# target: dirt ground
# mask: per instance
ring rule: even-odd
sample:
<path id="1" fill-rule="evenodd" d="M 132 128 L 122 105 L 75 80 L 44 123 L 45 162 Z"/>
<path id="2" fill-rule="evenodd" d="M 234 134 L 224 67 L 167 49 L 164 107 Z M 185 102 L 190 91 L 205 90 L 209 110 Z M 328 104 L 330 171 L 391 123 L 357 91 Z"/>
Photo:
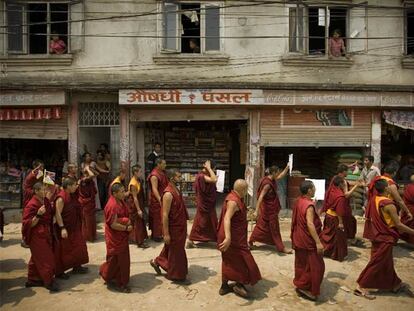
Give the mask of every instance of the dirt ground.
<path id="1" fill-rule="evenodd" d="M 323 310 L 414 310 L 414 299 L 403 294 L 399 295 L 380 293 L 376 300 L 370 301 L 354 296 L 351 291 L 359 274 L 368 261 L 370 249 L 350 247 L 348 259 L 342 263 L 325 259 L 326 269 L 320 302 L 314 303 L 298 298 L 292 285 L 294 255 L 279 255 L 272 247 L 260 246 L 252 252 L 264 278 L 252 290 L 253 299 L 245 300 L 234 295 L 219 296 L 221 254 L 211 245 L 187 250 L 189 265 L 189 277 L 193 284 L 189 286 L 176 286 L 162 276 L 156 276 L 148 261 L 157 255 L 163 246 L 159 243 L 152 243 L 150 248 L 142 250 L 131 244 L 131 274 L 130 285 L 133 293 L 125 294 L 109 291 L 98 276 L 98 268 L 105 258 L 105 248 L 102 225 L 99 225 L 99 241 L 88 244 L 90 273 L 83 275 L 73 275 L 68 281 L 58 280 L 62 291 L 51 295 L 45 288 L 24 288 L 30 251 L 20 246 L 20 224 L 10 224 L 5 227 L 5 239 L 0 245 L 0 263 L 1 299 L 0 306 L 2 310 L 46 310 L 52 308 L 56 310 L 180 310 L 231 310 L 241 307 L 245 310 L 267 311 L 274 310 L 304 310 L 317 308 Z M 414 251 L 401 242 L 394 250 L 396 270 L 402 280 L 414 287 Z M 290 246 L 290 219 L 281 219 L 282 238 Z M 363 224 L 359 219 L 358 232 L 362 232 Z"/>

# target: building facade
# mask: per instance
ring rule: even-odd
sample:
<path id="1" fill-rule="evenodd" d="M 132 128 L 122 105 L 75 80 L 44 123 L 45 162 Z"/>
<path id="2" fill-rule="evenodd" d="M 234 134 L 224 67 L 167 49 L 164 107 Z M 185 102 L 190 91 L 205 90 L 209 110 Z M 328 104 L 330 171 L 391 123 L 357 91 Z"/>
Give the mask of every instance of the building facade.
<path id="1" fill-rule="evenodd" d="M 330 172 L 317 173 L 328 165 L 319 159 L 345 151 L 374 155 L 377 163 L 390 153 L 407 154 L 414 141 L 412 125 L 414 78 L 414 1 L 324 1 L 269 1 L 266 5 L 261 1 L 142 1 L 114 2 L 101 0 L 59 1 L 7 1 L 2 1 L 0 46 L 1 88 L 9 97 L 0 102 L 2 112 L 33 107 L 30 98 L 44 94 L 50 98 L 57 94 L 64 94 L 63 122 L 55 132 L 60 132 L 65 122 L 65 136 L 55 136 L 66 141 L 68 160 L 78 163 L 85 146 L 93 153 L 101 143 L 109 144 L 113 160 L 113 174 L 120 168 L 120 162 L 145 164 L 145 158 L 156 141 L 162 143 L 163 154 L 172 165 L 180 165 L 186 173 L 194 173 L 206 157 L 214 157 L 227 173 L 225 189 L 235 179 L 249 172 L 254 181 L 252 192 L 265 167 L 274 163 L 282 166 L 291 152 L 306 166 L 297 169 L 311 177 L 319 178 L 327 176 Z M 34 138 L 15 135 L 24 129 L 32 133 L 31 128 L 51 134 L 49 121 L 40 126 L 32 120 L 16 120 L 1 117 L 0 123 L 2 144 L 9 143 L 6 139 Z M 333 35 L 337 31 L 343 39 L 343 50 L 334 48 Z M 57 99 L 54 106 L 62 105 Z"/>

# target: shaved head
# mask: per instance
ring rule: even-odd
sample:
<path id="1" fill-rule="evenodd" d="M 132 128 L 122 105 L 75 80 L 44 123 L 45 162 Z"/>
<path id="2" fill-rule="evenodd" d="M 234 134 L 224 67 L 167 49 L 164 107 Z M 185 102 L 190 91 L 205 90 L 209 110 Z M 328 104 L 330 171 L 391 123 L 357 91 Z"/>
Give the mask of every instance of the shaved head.
<path id="1" fill-rule="evenodd" d="M 244 197 L 246 195 L 248 186 L 247 182 L 243 179 L 237 179 L 234 184 L 233 189 L 241 196 L 239 197 Z"/>

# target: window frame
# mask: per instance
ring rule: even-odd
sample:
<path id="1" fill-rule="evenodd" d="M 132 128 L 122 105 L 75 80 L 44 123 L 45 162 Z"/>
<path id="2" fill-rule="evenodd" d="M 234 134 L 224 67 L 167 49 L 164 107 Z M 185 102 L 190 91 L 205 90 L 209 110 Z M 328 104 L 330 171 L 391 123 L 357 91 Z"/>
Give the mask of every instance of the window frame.
<path id="1" fill-rule="evenodd" d="M 221 54 L 224 50 L 224 42 L 223 38 L 224 34 L 223 30 L 224 20 L 222 1 L 207 1 L 209 2 L 190 0 L 184 0 L 182 1 L 161 1 L 159 4 L 158 11 L 160 12 L 158 20 L 158 50 L 163 54 L 176 54 L 193 56 Z M 173 50 L 165 48 L 164 41 L 165 32 L 164 27 L 165 27 L 164 18 L 164 7 L 168 4 L 177 6 L 177 11 L 181 10 L 180 5 L 183 4 L 195 4 L 200 5 L 200 19 L 199 23 L 200 27 L 200 53 L 183 53 L 181 50 L 181 35 L 182 29 L 179 16 L 176 16 L 176 47 L 178 48 Z M 215 7 L 219 8 L 219 46 L 220 44 L 219 50 L 206 50 L 206 17 L 205 11 L 207 7 Z M 178 11 L 176 15 L 180 14 Z"/>
<path id="2" fill-rule="evenodd" d="M 408 10 L 412 11 L 413 14 L 414 12 L 414 0 L 408 0 L 403 2 L 403 16 L 404 14 L 403 29 L 404 38 L 403 47 L 403 55 L 406 57 L 410 57 L 414 55 L 414 53 L 408 55 Z"/>
<path id="3" fill-rule="evenodd" d="M 345 29 L 346 33 L 345 37 L 348 37 L 349 30 L 350 24 L 350 8 L 347 6 L 339 4 L 331 5 L 332 6 L 327 5 L 300 3 L 296 4 L 290 4 L 286 6 L 288 7 L 289 29 L 288 48 L 289 54 L 297 54 L 316 57 L 317 55 L 309 54 L 309 45 L 310 41 L 309 34 L 310 30 L 309 23 L 309 8 L 325 9 L 325 39 L 324 37 L 325 45 L 325 52 L 322 56 L 321 54 L 320 57 L 328 57 L 329 42 L 330 34 L 330 22 L 328 26 L 328 16 L 331 15 L 326 13 L 329 12 L 333 9 L 337 8 L 346 10 Z M 291 43 L 290 43 L 292 39 L 290 35 L 290 18 L 291 20 L 290 11 L 291 8 L 296 8 L 296 13 L 300 8 L 304 10 L 303 11 L 302 21 L 303 25 L 303 39 L 302 43 L 303 45 L 302 50 L 298 49 L 295 51 L 291 51 Z M 346 52 L 349 53 L 349 38 L 344 39 L 345 43 Z M 295 25 L 297 31 L 298 28 L 297 19 Z M 300 39 L 296 38 L 298 47 Z"/>
<path id="4" fill-rule="evenodd" d="M 33 0 L 23 1 L 25 0 L 7 1 L 7 0 L 3 2 L 4 17 L 5 25 L 7 30 L 4 35 L 4 39 L 5 55 L 28 55 L 32 56 L 55 55 L 50 53 L 49 48 L 50 41 L 51 35 L 51 4 L 67 4 L 67 11 L 68 21 L 66 22 L 67 26 L 67 52 L 61 55 L 71 54 L 71 26 L 69 21 L 71 18 L 71 9 L 72 5 L 82 1 L 70 0 L 45 0 L 39 1 Z M 30 4 L 46 4 L 47 8 L 47 16 L 46 21 L 47 25 L 46 48 L 46 53 L 30 53 L 30 36 L 27 24 L 28 22 L 28 10 L 27 6 Z M 22 31 L 23 49 L 19 51 L 9 51 L 8 29 L 9 29 L 8 23 L 7 4 L 16 5 L 21 5 L 23 8 L 23 19 L 22 17 L 23 22 Z"/>

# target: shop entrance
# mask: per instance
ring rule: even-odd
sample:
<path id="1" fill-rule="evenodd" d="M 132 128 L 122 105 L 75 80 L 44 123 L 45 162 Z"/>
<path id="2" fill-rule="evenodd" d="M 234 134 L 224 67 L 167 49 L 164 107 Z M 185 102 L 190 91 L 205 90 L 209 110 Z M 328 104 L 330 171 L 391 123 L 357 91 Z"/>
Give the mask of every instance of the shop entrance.
<path id="1" fill-rule="evenodd" d="M 141 165 L 145 165 L 147 175 L 150 171 L 152 163 L 145 160 L 152 151 L 155 143 L 161 144 L 161 157 L 165 159 L 169 168 L 177 168 L 181 170 L 183 177 L 182 191 L 188 207 L 195 207 L 193 184 L 196 173 L 200 171 L 205 161 L 211 159 L 215 161 L 217 165 L 217 169 L 224 170 L 226 174 L 224 186 L 224 192 L 228 192 L 236 179 L 244 177 L 247 148 L 247 120 L 239 120 L 235 121 L 230 120 L 226 121 L 186 121 L 164 122 L 142 122 L 137 124 L 137 158 Z"/>

